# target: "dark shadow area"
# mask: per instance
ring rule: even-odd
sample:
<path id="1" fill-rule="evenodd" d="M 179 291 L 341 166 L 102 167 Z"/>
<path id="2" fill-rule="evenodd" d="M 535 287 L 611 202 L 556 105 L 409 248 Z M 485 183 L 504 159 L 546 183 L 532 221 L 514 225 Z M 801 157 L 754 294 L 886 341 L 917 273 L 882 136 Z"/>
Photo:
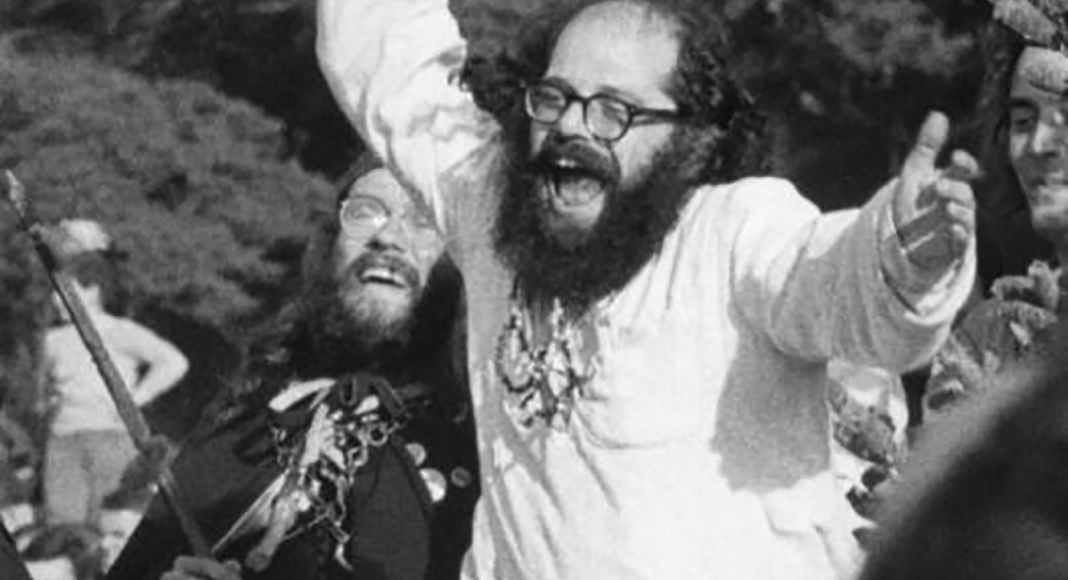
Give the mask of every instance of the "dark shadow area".
<path id="1" fill-rule="evenodd" d="M 188 373 L 175 387 L 145 408 L 146 419 L 154 431 L 174 441 L 181 441 L 199 420 L 206 405 L 226 387 L 228 378 L 237 370 L 241 360 L 241 351 L 237 344 L 218 329 L 208 324 L 194 320 L 157 305 L 147 305 L 137 312 L 136 319 L 174 344 L 189 359 L 190 367 Z"/>

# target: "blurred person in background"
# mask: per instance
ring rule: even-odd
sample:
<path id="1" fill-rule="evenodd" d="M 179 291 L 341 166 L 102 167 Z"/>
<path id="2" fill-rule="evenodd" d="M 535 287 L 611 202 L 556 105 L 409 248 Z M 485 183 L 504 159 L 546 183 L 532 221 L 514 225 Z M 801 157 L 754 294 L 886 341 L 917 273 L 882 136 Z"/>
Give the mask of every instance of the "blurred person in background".
<path id="1" fill-rule="evenodd" d="M 784 179 L 747 178 L 762 137 L 756 111 L 733 70 L 738 63 L 716 3 L 705 0 L 633 0 L 551 3 L 524 23 L 514 51 L 486 57 L 469 52 L 446 0 L 320 0 L 318 51 L 324 74 L 362 139 L 433 209 L 469 290 L 469 366 L 484 476 L 466 579 L 616 578 L 845 579 L 857 570 L 858 551 L 830 461 L 825 365 L 834 358 L 901 371 L 926 362 L 943 341 L 974 280 L 974 201 L 966 181 L 976 173 L 974 159 L 958 151 L 944 168 L 937 161 L 949 129 L 944 116 L 930 116 L 899 176 L 857 210 L 823 214 Z"/>
<path id="2" fill-rule="evenodd" d="M 903 470 L 901 485 L 889 496 L 884 507 L 885 520 L 875 539 L 861 580 L 1064 580 L 1068 575 L 1068 418 L 1068 359 L 1060 355 L 1009 366 L 995 377 L 992 390 L 938 419 L 915 448 Z M 1058 323 L 1050 340 L 1051 347 L 1062 353 L 1068 346 L 1065 324 Z"/>
<path id="3" fill-rule="evenodd" d="M 116 488 L 122 474 L 137 453 L 96 366 L 75 327 L 70 322 L 56 296 L 62 322 L 46 332 L 43 345 L 43 362 L 52 398 L 43 473 L 44 500 L 50 522 L 99 524 L 100 505 L 104 495 Z M 113 361 L 138 406 L 144 406 L 174 386 L 188 370 L 187 358 L 169 342 L 134 320 L 110 314 L 106 306 L 113 301 L 120 284 L 118 270 L 101 247 L 106 236 L 98 225 L 93 229 L 80 220 L 73 223 L 61 223 L 60 261 L 62 270 L 68 275 Z"/>
<path id="4" fill-rule="evenodd" d="M 998 375 L 1018 364 L 1036 364 L 1057 354 L 1050 343 L 1051 331 L 1059 316 L 1063 282 L 1062 268 L 1068 257 L 1068 97 L 1068 49 L 1064 43 L 1068 35 L 1067 12 L 1058 12 L 1050 3 L 1005 0 L 995 3 L 995 21 L 982 37 L 987 69 L 980 106 L 987 130 L 985 163 L 1001 190 L 998 198 L 1004 206 L 1011 206 L 1052 251 L 1022 273 L 997 278 L 989 289 L 990 297 L 971 307 L 935 360 L 924 397 L 925 423 L 936 422 L 970 399 L 1003 384 Z"/>
<path id="5" fill-rule="evenodd" d="M 150 509 L 109 574 L 109 580 L 294 579 L 452 580 L 458 577 L 461 558 L 469 544 L 471 514 L 478 491 L 477 464 L 472 421 L 463 374 L 462 283 L 453 265 L 442 257 L 443 243 L 430 219 L 416 207 L 402 185 L 374 159 L 364 157 L 340 185 L 337 214 L 326 220 L 305 255 L 302 289 L 253 342 L 245 374 L 215 406 L 184 445 L 173 466 L 180 488 L 213 547 L 217 560 L 193 558 L 171 514 L 157 501 Z"/>
<path id="6" fill-rule="evenodd" d="M 1025 39 L 1020 32 L 1000 22 L 992 23 L 979 33 L 978 43 L 984 69 L 975 109 L 961 137 L 974 146 L 985 175 L 976 185 L 978 249 L 980 287 L 977 294 L 988 298 L 994 280 L 1007 275 L 1024 275 L 1035 260 L 1052 260 L 1058 252 L 1053 242 L 1037 228 L 1031 212 L 1032 204 L 1026 191 L 1030 186 L 1022 182 L 1009 150 L 1013 132 L 1020 136 L 1020 127 L 1013 129 L 1010 96 L 1018 61 L 1027 47 L 1050 48 L 1048 33 L 1058 29 L 1061 15 L 1051 14 L 1047 24 L 1038 24 L 1045 30 L 1037 30 L 1034 43 Z M 1036 16 L 1028 17 L 1018 10 L 1038 10 L 1047 3 L 1025 0 L 1020 3 L 993 0 L 995 11 L 1018 22 L 1023 27 Z M 1047 126 L 1036 135 L 1040 141 L 1050 137 Z"/>

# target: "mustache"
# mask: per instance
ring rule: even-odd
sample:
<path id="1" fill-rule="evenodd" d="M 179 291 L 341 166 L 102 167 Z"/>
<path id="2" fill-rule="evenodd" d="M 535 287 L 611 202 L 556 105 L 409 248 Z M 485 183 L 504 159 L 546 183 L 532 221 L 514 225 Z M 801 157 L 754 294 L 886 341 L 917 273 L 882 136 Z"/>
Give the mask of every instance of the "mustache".
<path id="1" fill-rule="evenodd" d="M 507 184 L 495 221 L 494 241 L 496 254 L 515 272 L 517 285 L 528 297 L 561 298 L 565 308 L 580 311 L 629 282 L 659 250 L 665 237 L 677 223 L 679 215 L 695 185 L 702 182 L 687 169 L 708 153 L 701 134 L 690 135 L 684 132 L 652 157 L 649 171 L 626 185 L 619 183 L 606 188 L 608 204 L 588 240 L 579 249 L 561 248 L 543 233 L 538 198 L 539 176 L 526 172 L 532 164 L 528 134 L 505 133 L 508 163 Z M 570 162 L 596 167 L 604 158 L 604 153 L 591 148 L 588 143 L 561 147 L 562 143 L 547 140 L 543 145 L 545 155 L 567 154 Z M 554 166 L 549 178 L 567 171 Z"/>
<path id="2" fill-rule="evenodd" d="M 421 287 L 418 270 L 411 263 L 396 255 L 383 251 L 372 251 L 362 255 L 352 262 L 343 272 L 341 279 L 359 280 L 365 271 L 372 268 L 386 268 L 397 274 L 411 290 L 417 290 Z"/>
<path id="3" fill-rule="evenodd" d="M 564 172 L 586 174 L 609 186 L 617 186 L 621 179 L 621 169 L 616 158 L 610 155 L 605 155 L 583 141 L 575 139 L 569 140 L 550 136 L 527 164 L 526 170 L 530 175 L 541 176 Z M 564 169 L 558 163 L 565 160 L 571 163 L 576 167 Z"/>

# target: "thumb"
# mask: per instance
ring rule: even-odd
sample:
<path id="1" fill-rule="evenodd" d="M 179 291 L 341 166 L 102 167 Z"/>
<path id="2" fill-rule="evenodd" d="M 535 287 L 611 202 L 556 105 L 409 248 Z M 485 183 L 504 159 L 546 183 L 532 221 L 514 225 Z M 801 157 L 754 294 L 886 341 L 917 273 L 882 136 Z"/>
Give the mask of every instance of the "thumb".
<path id="1" fill-rule="evenodd" d="M 937 157 L 947 140 L 949 132 L 949 122 L 946 116 L 939 112 L 930 112 L 920 129 L 914 146 L 905 161 L 903 174 L 908 177 L 923 175 L 934 170 Z"/>

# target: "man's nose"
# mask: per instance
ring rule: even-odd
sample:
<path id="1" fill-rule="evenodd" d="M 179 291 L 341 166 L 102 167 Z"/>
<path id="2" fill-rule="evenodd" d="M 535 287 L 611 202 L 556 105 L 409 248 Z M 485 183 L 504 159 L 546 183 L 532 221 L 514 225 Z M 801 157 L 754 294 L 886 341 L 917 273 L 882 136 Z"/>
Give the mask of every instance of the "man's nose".
<path id="1" fill-rule="evenodd" d="M 382 227 L 375 232 L 371 239 L 372 243 L 382 247 L 401 250 L 405 250 L 410 246 L 411 236 L 410 228 L 406 227 L 405 220 L 397 216 L 390 216 Z"/>
<path id="2" fill-rule="evenodd" d="M 1029 152 L 1035 156 L 1063 155 L 1068 137 L 1068 129 L 1063 118 L 1040 120 L 1036 125 L 1028 143 Z"/>
<path id="3" fill-rule="evenodd" d="M 591 137 L 585 122 L 584 102 L 573 100 L 567 104 L 556 123 L 556 128 L 557 132 L 564 136 L 578 136 Z"/>

